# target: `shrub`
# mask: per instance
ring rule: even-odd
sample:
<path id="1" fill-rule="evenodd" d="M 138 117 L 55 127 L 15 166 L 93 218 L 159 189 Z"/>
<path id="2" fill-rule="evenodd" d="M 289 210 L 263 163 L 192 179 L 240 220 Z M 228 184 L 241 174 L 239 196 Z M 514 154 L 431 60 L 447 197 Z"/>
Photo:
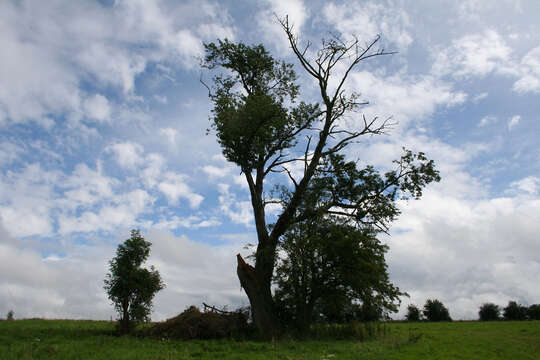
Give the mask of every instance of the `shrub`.
<path id="1" fill-rule="evenodd" d="M 444 306 L 442 302 L 436 299 L 432 300 L 428 299 L 424 306 L 423 314 L 425 318 L 429 321 L 453 321 L 450 317 L 448 309 Z"/>
<path id="2" fill-rule="evenodd" d="M 500 318 L 500 313 L 501 311 L 499 306 L 493 303 L 485 303 L 480 307 L 479 312 L 479 317 L 480 321 L 488 321 L 499 320 Z"/>
<path id="3" fill-rule="evenodd" d="M 508 305 L 503 309 L 503 316 L 505 320 L 526 320 L 527 318 L 527 307 L 523 306 L 515 301 L 509 301 Z"/>
<path id="4" fill-rule="evenodd" d="M 540 320 L 540 304 L 532 304 L 534 305 L 530 305 L 527 311 L 527 315 L 530 320 Z"/>
<path id="5" fill-rule="evenodd" d="M 416 305 L 412 304 L 409 304 L 407 308 L 407 313 L 405 317 L 407 321 L 420 321 L 421 319 L 421 314 L 420 310 Z"/>

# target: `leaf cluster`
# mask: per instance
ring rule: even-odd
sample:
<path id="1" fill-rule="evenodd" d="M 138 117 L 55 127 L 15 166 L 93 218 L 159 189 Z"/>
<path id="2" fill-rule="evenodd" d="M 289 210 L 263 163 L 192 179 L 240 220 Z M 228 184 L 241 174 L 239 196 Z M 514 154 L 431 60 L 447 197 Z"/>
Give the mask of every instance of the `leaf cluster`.
<path id="1" fill-rule="evenodd" d="M 203 66 L 209 69 L 220 67 L 229 71 L 214 76 L 210 97 L 214 105 L 211 120 L 211 126 L 215 131 L 225 157 L 240 166 L 243 171 L 250 171 L 261 167 L 273 157 L 283 155 L 283 151 L 297 144 L 296 135 L 302 130 L 308 128 L 319 113 L 318 106 L 301 103 L 289 109 L 286 103 L 294 103 L 299 87 L 295 84 L 296 76 L 291 64 L 274 60 L 262 45 L 247 46 L 241 43 L 237 44 L 220 40 L 216 43 L 205 44 L 206 55 Z"/>
<path id="2" fill-rule="evenodd" d="M 428 160 L 422 152 L 416 154 L 409 150 L 404 149 L 404 153 L 399 160 L 394 161 L 395 169 L 387 172 L 383 175 L 372 166 L 359 169 L 354 161 L 346 161 L 344 156 L 340 154 L 331 154 L 318 168 L 307 190 L 302 203 L 297 212 L 296 222 L 328 214 L 338 217 L 370 231 L 387 231 L 390 224 L 400 213 L 397 203 L 397 199 L 420 198 L 424 187 L 432 181 L 440 181 L 439 173 L 435 168 L 434 160 Z M 286 188 L 281 188 L 281 195 L 286 204 L 292 195 Z"/>

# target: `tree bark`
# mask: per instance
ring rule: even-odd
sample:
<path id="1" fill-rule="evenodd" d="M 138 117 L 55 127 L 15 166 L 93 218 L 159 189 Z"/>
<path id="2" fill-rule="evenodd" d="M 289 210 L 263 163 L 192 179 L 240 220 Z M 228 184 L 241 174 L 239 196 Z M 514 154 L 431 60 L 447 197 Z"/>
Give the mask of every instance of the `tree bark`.
<path id="1" fill-rule="evenodd" d="M 250 301 L 251 309 L 253 320 L 262 336 L 267 339 L 270 339 L 277 335 L 278 324 L 273 301 L 271 294 L 261 281 L 256 276 L 254 267 L 246 263 L 240 254 L 237 254 L 237 274 L 242 287 L 245 291 Z"/>

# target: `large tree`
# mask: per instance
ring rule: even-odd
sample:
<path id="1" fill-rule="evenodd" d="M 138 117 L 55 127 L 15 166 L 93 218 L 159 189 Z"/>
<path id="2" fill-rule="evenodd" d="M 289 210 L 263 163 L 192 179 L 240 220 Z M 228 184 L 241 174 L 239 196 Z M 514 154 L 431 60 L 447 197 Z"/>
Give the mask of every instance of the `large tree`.
<path id="1" fill-rule="evenodd" d="M 377 49 L 378 37 L 363 46 L 357 38 L 348 43 L 336 38 L 322 42 L 322 46 L 310 59 L 309 43 L 302 49 L 286 19 L 281 23 L 302 69 L 315 80 L 320 96 L 320 103 L 296 102 L 299 89 L 293 65 L 274 59 L 262 45 L 249 46 L 241 43 L 232 43 L 226 40 L 205 44 L 204 67 L 222 71 L 214 76 L 209 95 L 213 103 L 211 123 L 226 159 L 238 165 L 248 183 L 258 239 L 254 266 L 248 265 L 239 254 L 237 273 L 242 286 L 249 298 L 255 323 L 264 336 L 272 336 L 279 327 L 271 289 L 278 245 L 284 235 L 295 223 L 316 213 L 328 213 L 353 219 L 356 224 L 387 231 L 389 223 L 398 213 L 393 201 L 388 202 L 383 199 L 395 199 L 402 190 L 419 198 L 426 183 L 439 179 L 433 163 L 422 154 L 407 153 L 397 165 L 397 169 L 383 177 L 369 177 L 377 171 L 372 167 L 360 170 L 344 161 L 340 154 L 347 146 L 362 136 L 380 134 L 388 128 L 388 122 L 362 116 L 354 127 L 344 129 L 342 119 L 347 114 L 352 114 L 363 105 L 356 93 L 346 91 L 345 84 L 350 75 L 362 61 L 389 53 Z M 275 185 L 279 181 L 288 195 L 280 198 L 282 210 L 276 218 L 267 219 L 266 206 L 275 201 L 266 187 Z M 317 194 L 309 189 L 317 184 L 313 180 L 317 172 L 326 172 L 329 176 L 321 177 L 325 189 L 323 198 L 311 199 L 315 207 L 302 206 L 308 194 Z M 352 173 L 363 173 L 367 181 L 383 181 L 366 192 L 358 192 L 358 184 L 348 176 Z M 388 204 L 396 210 L 387 212 Z M 306 214 L 299 214 L 299 209 L 305 209 Z"/>

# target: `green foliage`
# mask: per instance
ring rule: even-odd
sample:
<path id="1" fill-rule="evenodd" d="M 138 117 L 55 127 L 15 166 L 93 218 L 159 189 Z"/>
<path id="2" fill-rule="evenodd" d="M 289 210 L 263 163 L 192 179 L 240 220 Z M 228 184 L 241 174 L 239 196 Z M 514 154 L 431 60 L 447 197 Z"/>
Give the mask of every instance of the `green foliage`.
<path id="1" fill-rule="evenodd" d="M 432 300 L 433 299 L 428 299 L 424 305 L 423 314 L 425 318 L 429 321 L 433 322 L 444 321 L 452 321 L 451 317 L 450 317 L 448 309 L 444 306 L 442 302 L 436 299 Z"/>
<path id="2" fill-rule="evenodd" d="M 533 320 L 540 320 L 540 304 L 532 304 L 534 305 L 530 305 L 527 310 L 527 315 L 528 319 Z"/>
<path id="3" fill-rule="evenodd" d="M 157 292 L 165 287 L 161 279 L 159 272 L 152 266 L 148 269 L 140 267 L 149 257 L 151 243 L 147 241 L 143 238 L 138 230 L 132 230 L 130 239 L 127 240 L 117 248 L 116 257 L 109 262 L 109 272 L 106 276 L 104 288 L 107 292 L 109 298 L 113 303 L 120 316 L 120 331 L 125 333 L 131 331 L 136 323 L 149 320 L 153 298 Z"/>
<path id="4" fill-rule="evenodd" d="M 421 320 L 421 312 L 420 310 L 417 306 L 413 304 L 409 304 L 407 308 L 407 313 L 405 317 L 407 321 L 416 322 L 417 322 Z"/>
<path id="5" fill-rule="evenodd" d="M 331 323 L 355 320 L 368 321 L 379 320 L 387 311 L 397 311 L 396 303 L 402 293 L 390 283 L 384 256 L 388 248 L 384 245 L 371 233 L 353 226 L 341 223 L 337 219 L 323 218 L 315 218 L 296 224 L 286 233 L 280 246 L 284 256 L 276 267 L 276 285 L 275 298 L 282 317 L 299 329 L 307 329 L 313 320 L 322 321 Z"/>
<path id="6" fill-rule="evenodd" d="M 479 310 L 479 317 L 480 321 L 488 321 L 499 320 L 500 318 L 500 313 L 501 311 L 499 306 L 493 303 L 486 303 L 482 304 Z"/>
<path id="7" fill-rule="evenodd" d="M 296 221 L 303 221 L 310 218 L 319 218 L 327 214 L 339 216 L 341 220 L 351 223 L 369 232 L 376 233 L 381 231 L 386 232 L 389 228 L 390 223 L 400 214 L 396 200 L 421 197 L 423 188 L 432 181 L 440 182 L 440 177 L 433 160 L 428 160 L 423 153 L 414 154 L 409 150 L 403 149 L 404 153 L 400 159 L 393 162 L 397 168 L 382 175 L 371 165 L 359 170 L 356 163 L 352 161 L 346 161 L 344 155 L 334 154 L 328 156 L 317 169 L 315 174 L 297 211 Z M 294 195 L 285 188 L 281 188 L 281 196 L 287 204 Z"/>
<path id="8" fill-rule="evenodd" d="M 527 307 L 517 303 L 516 301 L 509 301 L 508 305 L 503 309 L 503 318 L 506 320 L 526 320 L 527 318 Z"/>
<path id="9" fill-rule="evenodd" d="M 245 172 L 260 168 L 273 156 L 297 144 L 296 136 L 299 131 L 308 127 L 319 112 L 317 107 L 302 103 L 291 109 L 287 109 L 283 102 L 293 103 L 298 93 L 298 87 L 295 83 L 296 75 L 291 64 L 275 61 L 262 45 L 250 46 L 220 40 L 216 43 L 205 44 L 206 56 L 203 66 L 210 69 L 221 67 L 230 71 L 227 75 L 217 75 L 213 78 L 214 86 L 210 96 L 214 106 L 211 121 L 224 155 L 228 160 L 237 164 Z"/>
<path id="10" fill-rule="evenodd" d="M 6 320 L 10 321 L 14 320 L 14 312 L 15 311 L 11 310 L 7 313 Z"/>
<path id="11" fill-rule="evenodd" d="M 400 295 L 405 295 L 390 283 L 384 256 L 388 248 L 377 239 L 376 234 L 386 230 L 399 213 L 397 199 L 421 196 L 423 187 L 429 182 L 440 180 L 432 160 L 427 160 L 423 153 L 416 154 L 404 149 L 404 154 L 400 160 L 396 161 L 397 169 L 382 175 L 370 166 L 359 170 L 355 162 L 346 162 L 343 155 L 332 154 L 318 168 L 298 208 L 292 225 L 284 235 L 280 247 L 283 257 L 277 264 L 275 283 L 277 287 L 275 297 L 283 319 L 292 320 L 296 327 L 306 329 L 312 321 L 321 320 L 332 322 L 344 322 L 353 319 L 365 321 L 379 320 L 389 312 L 396 312 Z M 295 195 L 286 188 L 280 188 L 280 197 L 288 204 Z"/>

